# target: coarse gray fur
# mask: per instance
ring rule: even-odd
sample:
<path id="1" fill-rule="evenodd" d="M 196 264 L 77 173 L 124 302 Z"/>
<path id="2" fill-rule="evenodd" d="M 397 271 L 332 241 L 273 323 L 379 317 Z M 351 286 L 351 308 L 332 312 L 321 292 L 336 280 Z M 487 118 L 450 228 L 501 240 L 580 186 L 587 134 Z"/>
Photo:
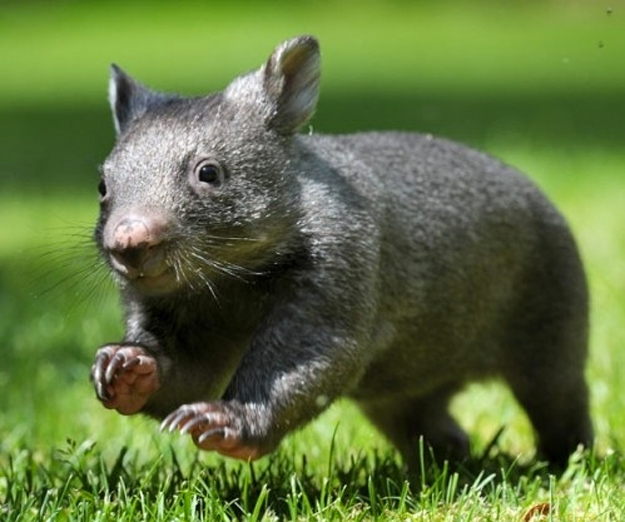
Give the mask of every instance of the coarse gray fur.
<path id="1" fill-rule="evenodd" d="M 101 211 L 94 238 L 114 270 L 126 308 L 126 334 L 123 341 L 102 347 L 91 372 L 99 399 L 107 406 L 126 414 L 142 412 L 165 420 L 164 427 L 191 433 L 198 447 L 249 460 L 273 451 L 286 434 L 310 421 L 338 397 L 351 397 L 413 465 L 416 458 L 416 440 L 422 435 L 438 453 L 458 460 L 468 453 L 468 440 L 447 411 L 449 399 L 469 382 L 498 376 L 508 384 L 535 428 L 543 455 L 562 464 L 578 444 L 593 444 L 584 368 L 587 355 L 588 303 L 586 283 L 577 247 L 562 216 L 530 180 L 498 160 L 450 141 L 416 133 L 375 132 L 338 136 L 297 134 L 314 112 L 319 86 L 319 50 L 315 38 L 304 36 L 282 43 L 259 70 L 235 79 L 223 92 L 193 99 L 151 92 L 114 66 L 109 89 L 118 142 L 102 168 Z"/>

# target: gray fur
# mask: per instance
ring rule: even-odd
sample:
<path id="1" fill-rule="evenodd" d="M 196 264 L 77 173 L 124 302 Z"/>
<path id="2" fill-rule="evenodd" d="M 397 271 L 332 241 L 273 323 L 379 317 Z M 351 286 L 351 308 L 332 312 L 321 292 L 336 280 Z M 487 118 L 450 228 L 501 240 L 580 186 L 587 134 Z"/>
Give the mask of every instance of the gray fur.
<path id="1" fill-rule="evenodd" d="M 561 464 L 578 443 L 593 443 L 584 368 L 587 352 L 587 290 L 579 254 L 565 221 L 535 185 L 517 171 L 484 154 L 446 140 L 412 133 L 378 132 L 339 136 L 296 134 L 313 114 L 319 86 L 319 50 L 313 37 L 300 37 L 279 45 L 262 69 L 234 80 L 222 93 L 191 99 L 151 93 L 115 67 L 111 81 L 111 100 L 119 139 L 102 170 L 106 188 L 95 236 L 105 258 L 131 256 L 112 240 L 117 222 L 128 216 L 138 216 L 157 237 L 164 260 L 177 268 L 163 287 L 143 287 L 143 281 L 117 276 L 126 309 L 127 332 L 121 345 L 138 346 L 157 361 L 159 386 L 139 411 L 162 418 L 189 402 L 202 405 L 208 448 L 223 452 L 222 443 L 255 449 L 243 454 L 253 458 L 273 450 L 287 433 L 307 423 L 339 396 L 351 397 L 401 451 L 407 461 L 414 464 L 416 439 L 422 434 L 438 452 L 459 459 L 467 454 L 467 438 L 446 411 L 450 397 L 469 382 L 498 376 L 508 383 L 535 426 L 541 449 L 548 458 Z M 216 161 L 224 170 L 224 181 L 213 186 L 196 180 L 201 161 Z M 100 399 L 106 400 L 103 365 L 96 361 L 94 379 Z M 138 238 L 131 246 L 142 256 L 153 255 Z"/>

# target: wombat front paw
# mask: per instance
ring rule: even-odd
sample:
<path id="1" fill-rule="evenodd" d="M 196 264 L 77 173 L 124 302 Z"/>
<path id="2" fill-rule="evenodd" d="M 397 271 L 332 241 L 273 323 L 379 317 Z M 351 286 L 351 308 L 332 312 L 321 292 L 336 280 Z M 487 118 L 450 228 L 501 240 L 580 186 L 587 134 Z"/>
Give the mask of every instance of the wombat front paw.
<path id="1" fill-rule="evenodd" d="M 233 408 L 225 401 L 206 403 L 197 403 L 182 406 L 165 418 L 161 425 L 161 431 L 167 430 L 171 432 L 178 430 L 183 434 L 190 434 L 198 448 L 205 450 L 212 450 L 229 457 L 249 461 L 257 459 L 266 454 L 269 450 L 245 440 L 244 429 L 245 421 L 242 417 L 242 413 Z"/>
<path id="2" fill-rule="evenodd" d="M 116 410 L 123 415 L 131 415 L 141 410 L 149 398 L 160 386 L 157 368 L 157 361 L 142 348 L 137 346 L 107 345 L 98 350 L 95 361 L 91 369 L 91 377 L 98 398 L 106 408 Z"/>

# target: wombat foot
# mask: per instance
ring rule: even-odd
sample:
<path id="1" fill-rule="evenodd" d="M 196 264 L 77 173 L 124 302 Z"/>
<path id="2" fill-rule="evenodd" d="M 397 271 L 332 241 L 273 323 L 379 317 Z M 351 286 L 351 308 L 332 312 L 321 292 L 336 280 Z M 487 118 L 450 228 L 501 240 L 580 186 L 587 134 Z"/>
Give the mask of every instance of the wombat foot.
<path id="1" fill-rule="evenodd" d="M 160 427 L 162 431 L 166 430 L 172 432 L 178 429 L 183 434 L 190 434 L 198 448 L 205 450 L 212 450 L 229 457 L 249 461 L 260 458 L 268 452 L 257 445 L 251 444 L 245 440 L 243 427 L 245 422 L 242 413 L 228 403 L 223 401 L 189 404 L 180 407 L 165 418 Z"/>
<path id="2" fill-rule="evenodd" d="M 95 361 L 91 369 L 91 378 L 94 384 L 96 395 L 106 408 L 116 410 L 123 415 L 131 415 L 141 410 L 149 398 L 160 386 L 156 360 L 141 347 L 133 346 L 107 345 L 98 350 Z"/>

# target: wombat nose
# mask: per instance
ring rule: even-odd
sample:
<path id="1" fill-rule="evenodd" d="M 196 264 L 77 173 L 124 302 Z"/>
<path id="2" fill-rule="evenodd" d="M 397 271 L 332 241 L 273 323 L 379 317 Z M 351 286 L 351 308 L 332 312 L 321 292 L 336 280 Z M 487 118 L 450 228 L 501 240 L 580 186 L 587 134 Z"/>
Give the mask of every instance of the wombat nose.
<path id="1" fill-rule="evenodd" d="M 154 229 L 153 225 L 146 219 L 132 217 L 128 217 L 121 220 L 116 226 L 113 233 L 112 241 L 114 250 L 119 251 L 128 251 L 144 249 L 159 243 L 160 241 L 159 235 Z"/>
<path id="2" fill-rule="evenodd" d="M 117 223 L 109 237 L 109 247 L 111 258 L 115 267 L 120 271 L 130 277 L 140 277 L 159 270 L 163 256 L 162 249 L 156 247 L 162 243 L 164 226 L 159 220 L 148 217 L 138 217 L 133 216 L 123 218 Z"/>

